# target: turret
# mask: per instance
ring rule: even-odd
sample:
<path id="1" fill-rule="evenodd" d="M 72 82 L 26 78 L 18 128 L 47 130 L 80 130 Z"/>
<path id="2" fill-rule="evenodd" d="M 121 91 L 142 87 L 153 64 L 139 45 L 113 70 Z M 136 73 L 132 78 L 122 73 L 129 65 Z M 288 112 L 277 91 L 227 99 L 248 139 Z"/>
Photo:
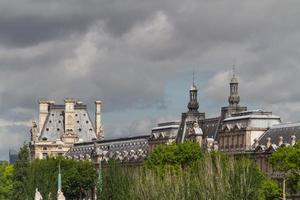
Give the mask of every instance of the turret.
<path id="1" fill-rule="evenodd" d="M 190 113 L 191 112 L 198 112 L 199 105 L 197 99 L 197 88 L 194 83 L 193 83 L 189 92 L 190 94 L 190 100 L 187 107 L 188 107 Z"/>
<path id="2" fill-rule="evenodd" d="M 229 106 L 234 107 L 238 106 L 240 101 L 240 98 L 238 92 L 238 80 L 235 76 L 235 68 L 233 68 L 233 76 L 230 82 L 230 95 L 228 99 L 229 105 Z"/>

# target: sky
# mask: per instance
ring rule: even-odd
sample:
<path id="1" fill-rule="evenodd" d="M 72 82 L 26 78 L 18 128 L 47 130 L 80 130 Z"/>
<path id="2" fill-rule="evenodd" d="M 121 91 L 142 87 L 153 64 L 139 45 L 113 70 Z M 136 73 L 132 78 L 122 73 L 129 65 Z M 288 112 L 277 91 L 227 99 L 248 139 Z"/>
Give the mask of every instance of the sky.
<path id="1" fill-rule="evenodd" d="M 188 91 L 192 81 L 192 74 L 195 70 L 195 81 L 198 88 L 200 111 L 205 112 L 208 117 L 218 116 L 221 106 L 227 105 L 232 65 L 236 65 L 236 73 L 240 82 L 241 104 L 253 109 L 261 108 L 280 116 L 284 122 L 300 120 L 300 39 L 300 1 L 296 0 L 283 1 L 279 0 L 151 0 L 50 0 L 0 0 L 0 160 L 8 158 L 8 149 L 17 149 L 20 145 L 29 140 L 31 122 L 38 119 L 38 99 L 49 99 L 61 104 L 65 98 L 70 97 L 80 100 L 87 104 L 92 117 L 94 112 L 94 101 L 98 99 L 103 101 L 103 121 L 106 138 L 148 134 L 157 123 L 172 120 L 179 120 L 181 112 L 187 111 Z"/>

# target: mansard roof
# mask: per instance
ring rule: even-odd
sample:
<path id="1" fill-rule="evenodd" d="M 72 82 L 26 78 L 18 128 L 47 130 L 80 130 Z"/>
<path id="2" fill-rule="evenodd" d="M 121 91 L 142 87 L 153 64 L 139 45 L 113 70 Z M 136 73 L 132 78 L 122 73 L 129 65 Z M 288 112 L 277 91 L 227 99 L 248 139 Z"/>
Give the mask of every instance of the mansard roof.
<path id="1" fill-rule="evenodd" d="M 64 112 L 65 106 L 63 105 L 50 105 L 49 110 L 49 112 L 45 122 L 44 126 L 41 131 L 40 139 L 47 138 L 48 141 L 59 139 L 60 139 L 64 132 L 65 126 L 64 128 L 65 116 Z M 87 111 L 86 109 L 86 105 L 79 104 L 75 104 L 74 108 L 75 112 L 74 119 L 74 132 L 78 135 L 79 139 L 79 141 L 83 142 L 84 141 L 90 141 L 95 138 L 97 138 L 95 132 L 94 128 Z"/>
<path id="2" fill-rule="evenodd" d="M 297 141 L 298 140 L 300 139 L 300 122 L 296 122 L 298 123 L 283 123 L 276 125 L 273 126 L 267 131 L 259 138 L 259 143 L 262 144 L 266 144 L 267 142 L 267 138 L 271 138 L 271 143 L 273 143 L 278 144 L 279 138 L 280 137 L 282 137 L 283 141 L 281 142 L 286 143 L 291 143 L 292 139 L 292 136 L 295 136 Z"/>
<path id="3" fill-rule="evenodd" d="M 100 140 L 89 142 L 78 143 L 72 148 L 67 152 L 66 156 L 71 157 L 78 157 L 87 155 L 92 156 L 92 154 L 97 154 L 100 150 L 104 156 L 103 160 L 108 160 L 111 158 L 121 161 L 139 161 L 144 159 L 149 152 L 148 139 L 150 135 L 145 135 L 143 136 L 138 136 L 122 138 L 104 140 Z"/>

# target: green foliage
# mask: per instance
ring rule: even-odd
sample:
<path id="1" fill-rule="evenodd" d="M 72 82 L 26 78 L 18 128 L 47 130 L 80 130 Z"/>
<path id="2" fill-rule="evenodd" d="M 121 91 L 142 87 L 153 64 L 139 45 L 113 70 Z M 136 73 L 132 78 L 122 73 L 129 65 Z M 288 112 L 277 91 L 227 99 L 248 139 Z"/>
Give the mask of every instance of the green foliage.
<path id="1" fill-rule="evenodd" d="M 13 166 L 7 163 L 8 162 L 2 162 L 4 163 L 0 163 L 0 200 L 5 200 L 9 199 L 12 193 L 13 181 L 12 183 L 13 170 Z"/>
<path id="2" fill-rule="evenodd" d="M 129 191 L 132 185 L 134 171 L 130 168 L 126 169 L 121 169 L 118 164 L 114 161 L 109 161 L 107 168 L 103 169 L 103 180 L 102 191 L 98 192 L 97 196 L 100 196 L 102 200 L 103 199 L 105 200 L 116 199 L 120 200 L 131 199 L 130 196 L 130 191 Z"/>
<path id="3" fill-rule="evenodd" d="M 274 169 L 280 171 L 286 172 L 290 171 L 300 176 L 300 142 L 299 142 L 293 146 L 283 147 L 278 148 L 272 155 L 270 158 L 270 161 Z"/>
<path id="4" fill-rule="evenodd" d="M 16 163 L 14 164 L 13 179 L 13 186 L 12 199 L 17 200 L 24 200 L 29 194 L 28 185 L 29 175 L 29 171 L 30 161 L 28 145 L 24 144 L 20 149 Z"/>
<path id="5" fill-rule="evenodd" d="M 194 162 L 202 159 L 203 155 L 200 148 L 198 144 L 189 141 L 184 143 L 176 145 L 177 144 L 165 145 L 160 145 L 156 147 L 153 151 L 147 158 L 144 163 L 146 167 L 153 168 L 170 168 L 171 166 L 176 168 L 181 167 L 179 166 L 184 167 L 189 165 Z"/>
<path id="6" fill-rule="evenodd" d="M 28 146 L 24 145 L 21 149 L 14 167 L 13 178 L 13 196 L 9 199 L 17 200 L 34 199 L 35 189 L 38 188 L 44 199 L 49 200 L 56 199 L 57 195 L 57 189 L 58 167 L 60 162 L 61 167 L 62 181 L 62 190 L 67 199 L 85 198 L 95 187 L 97 180 L 97 172 L 93 163 L 86 161 L 67 160 L 62 157 L 54 158 L 49 158 L 41 160 L 37 159 L 30 163 L 29 156 Z"/>
<path id="7" fill-rule="evenodd" d="M 101 198 L 106 199 L 140 199 L 151 200 L 162 199 L 166 200 L 171 199 L 191 200 L 195 199 L 202 200 L 212 199 L 217 200 L 230 200 L 234 199 L 245 200 L 270 199 L 276 197 L 277 191 L 272 182 L 268 182 L 264 175 L 258 169 L 254 161 L 244 158 L 237 160 L 232 159 L 220 153 L 214 152 L 212 153 L 194 157 L 190 153 L 190 156 L 180 156 L 180 154 L 194 152 L 190 149 L 182 146 L 183 150 L 174 145 L 169 148 L 159 147 L 150 154 L 149 158 L 144 164 L 148 167 L 133 171 L 125 167 L 121 168 L 114 164 L 110 164 L 107 169 L 103 171 L 104 177 L 103 193 L 101 194 Z M 176 170 L 168 167 L 176 165 Z M 153 167 L 157 163 L 160 167 Z"/>
<path id="8" fill-rule="evenodd" d="M 269 160 L 275 170 L 283 172 L 288 172 L 287 183 L 287 189 L 290 194 L 299 194 L 300 192 L 300 141 L 293 146 L 282 147 L 278 148 L 275 152 L 273 152 Z"/>
<path id="9" fill-rule="evenodd" d="M 261 188 L 259 190 L 259 200 L 270 200 L 279 199 L 281 195 L 281 190 L 276 182 L 270 179 L 267 178 L 262 181 Z"/>

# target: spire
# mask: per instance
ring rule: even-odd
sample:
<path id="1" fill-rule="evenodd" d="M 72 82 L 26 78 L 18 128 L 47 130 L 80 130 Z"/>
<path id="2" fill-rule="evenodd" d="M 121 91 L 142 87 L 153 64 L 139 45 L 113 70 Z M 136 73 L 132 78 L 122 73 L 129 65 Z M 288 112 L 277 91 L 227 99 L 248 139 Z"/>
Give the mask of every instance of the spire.
<path id="1" fill-rule="evenodd" d="M 233 65 L 232 72 L 232 77 L 230 83 L 230 95 L 228 99 L 230 107 L 231 106 L 238 106 L 239 104 L 240 98 L 238 92 L 238 79 L 236 78 L 235 65 Z"/>
<path id="2" fill-rule="evenodd" d="M 58 176 L 58 187 L 57 196 L 57 200 L 65 200 L 65 197 L 61 189 L 61 172 L 60 163 L 59 161 L 58 171 L 59 169 Z"/>
<path id="3" fill-rule="evenodd" d="M 196 86 L 195 83 L 195 76 L 194 78 L 195 74 L 193 69 L 193 81 L 189 92 L 190 94 L 190 100 L 187 107 L 188 107 L 189 111 L 194 111 L 198 112 L 199 105 L 197 99 L 197 91 L 198 91 Z"/>
<path id="4" fill-rule="evenodd" d="M 61 173 L 60 164 L 59 162 L 58 171 L 59 169 L 58 176 L 58 192 L 61 192 Z"/>

